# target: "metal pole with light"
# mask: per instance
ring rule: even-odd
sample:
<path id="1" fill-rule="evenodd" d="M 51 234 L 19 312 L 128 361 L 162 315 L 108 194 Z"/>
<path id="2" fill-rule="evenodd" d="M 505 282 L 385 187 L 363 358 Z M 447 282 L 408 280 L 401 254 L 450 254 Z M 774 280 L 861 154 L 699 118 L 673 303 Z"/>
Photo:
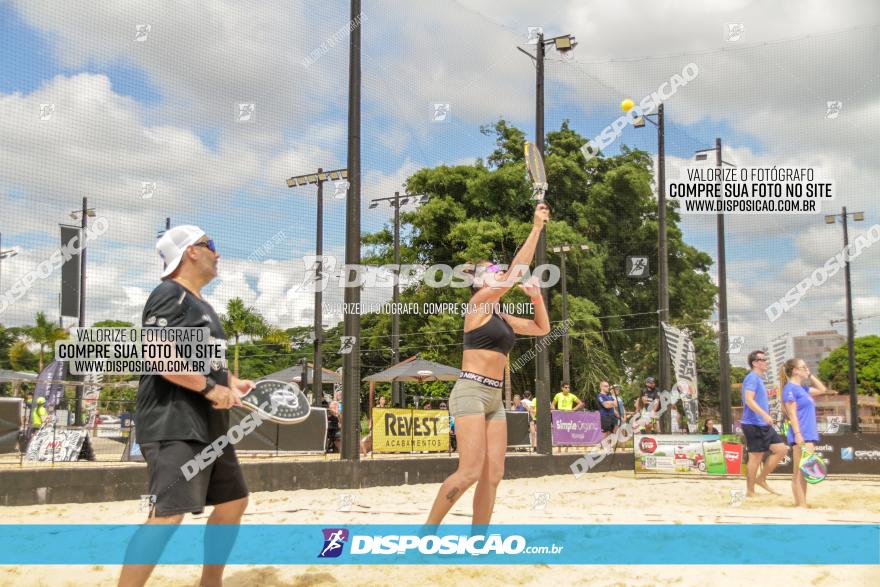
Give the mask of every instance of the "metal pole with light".
<path id="1" fill-rule="evenodd" d="M 377 198 L 372 200 L 369 206 L 370 209 L 376 209 L 380 202 L 387 201 L 394 210 L 394 228 L 393 241 L 395 273 L 392 301 L 396 309 L 399 300 L 400 248 L 400 206 L 407 204 L 410 198 L 419 203 L 426 203 L 431 198 L 427 195 L 421 194 L 405 194 L 402 199 L 399 192 L 395 192 L 394 196 L 383 198 Z M 400 362 L 399 345 L 399 313 L 393 310 L 392 315 L 392 360 L 395 365 Z M 392 381 L 392 403 L 397 407 L 403 407 L 400 392 L 400 382 Z"/>
<path id="2" fill-rule="evenodd" d="M 845 254 L 845 281 L 846 303 L 847 339 L 848 353 L 848 385 L 850 397 L 850 424 L 852 432 L 859 432 L 857 388 L 857 378 L 856 374 L 854 340 L 855 336 L 852 303 L 850 262 L 848 232 L 848 217 L 852 216 L 854 221 L 864 221 L 864 212 L 848 212 L 845 206 L 839 215 L 825 215 L 825 224 L 834 224 L 840 217 L 842 221 Z"/>
<path id="3" fill-rule="evenodd" d="M 318 168 L 317 173 L 291 177 L 287 181 L 288 188 L 313 184 L 317 186 L 316 239 L 316 257 L 315 268 L 316 274 L 313 324 L 314 335 L 313 341 L 313 366 L 314 370 L 313 383 L 313 404 L 318 406 L 319 398 L 323 396 L 322 385 L 322 349 L 321 345 L 323 338 L 322 292 L 321 281 L 322 277 L 323 221 L 323 185 L 326 180 L 343 181 L 347 179 L 348 173 L 346 169 L 340 169 L 324 172 L 322 168 Z"/>
<path id="4" fill-rule="evenodd" d="M 732 423 L 730 391 L 730 370 L 728 324 L 725 235 L 725 228 L 724 215 L 719 213 L 717 217 L 718 261 L 718 283 L 719 293 L 718 297 L 719 331 L 719 396 L 722 425 L 722 434 L 729 434 L 733 432 Z M 720 168 L 725 164 L 732 167 L 737 167 L 722 160 L 722 144 L 720 138 L 716 138 L 716 143 L 714 148 L 697 151 L 696 160 L 701 161 L 707 160 L 708 152 L 714 151 L 716 155 L 716 167 Z"/>
<path id="5" fill-rule="evenodd" d="M 536 67 L 536 107 L 535 144 L 542 158 L 544 153 L 544 63 L 546 52 L 546 46 L 552 44 L 559 52 L 564 54 L 574 49 L 577 43 L 574 36 L 569 34 L 546 39 L 541 31 L 536 38 L 536 55 L 534 56 L 519 47 L 516 48 L 534 60 Z M 547 345 L 543 342 L 544 337 L 540 337 L 541 342 L 538 346 L 537 359 L 537 375 L 535 385 L 535 399 L 542 407 L 538 414 L 537 428 L 538 432 L 537 443 L 537 453 L 542 454 L 552 454 L 552 445 L 550 407 L 550 357 Z M 546 226 L 540 235 L 535 254 L 536 266 L 545 265 L 547 260 Z M 542 287 L 542 295 L 549 314 L 549 289 Z"/>
<path id="6" fill-rule="evenodd" d="M 352 28 L 349 37 L 348 116 L 347 168 L 350 176 L 349 192 L 346 202 L 346 223 L 345 262 L 348 267 L 359 267 L 361 260 L 360 247 L 361 241 L 361 32 L 363 27 L 360 0 L 350 0 L 350 22 L 359 24 Z M 351 343 L 349 351 L 343 358 L 343 398 L 344 404 L 341 458 L 357 462 L 360 458 L 360 356 L 360 313 L 351 310 L 360 306 L 360 287 L 346 287 L 344 291 L 345 312 L 344 317 L 344 334 Z"/>
<path id="7" fill-rule="evenodd" d="M 0 269 L 2 269 L 2 260 L 8 258 L 14 257 L 17 253 L 17 250 L 13 249 L 6 250 L 2 250 L 2 233 L 0 233 Z M 0 287 L 0 293 L 2 293 L 2 287 Z M 0 282 L 0 285 L 2 285 L 2 282 Z"/>
<path id="8" fill-rule="evenodd" d="M 87 197 L 83 197 L 81 210 L 72 211 L 70 214 L 71 219 L 81 218 L 81 231 L 79 236 L 80 274 L 79 308 L 78 325 L 79 328 L 85 328 L 85 297 L 86 275 L 86 257 L 85 234 L 87 227 L 87 222 L 89 217 L 95 217 L 96 213 L 94 208 L 88 208 L 88 202 Z M 76 386 L 76 409 L 74 419 L 74 426 L 80 426 L 83 424 L 82 417 L 82 405 L 83 385 Z"/>
<path id="9" fill-rule="evenodd" d="M 633 123 L 634 128 L 644 128 L 646 120 L 657 128 L 658 140 L 658 291 L 658 309 L 659 321 L 669 323 L 668 262 L 666 214 L 665 147 L 664 103 L 658 105 L 657 114 L 648 114 L 638 117 Z M 670 390 L 672 385 L 671 364 L 664 335 L 664 329 L 660 327 L 658 335 L 660 366 L 659 370 L 660 384 L 662 390 Z M 672 412 L 670 409 L 666 423 L 671 430 L 672 421 Z"/>
<path id="10" fill-rule="evenodd" d="M 570 384 L 570 342 L 567 324 L 568 320 L 567 285 L 566 259 L 567 253 L 571 251 L 572 245 L 566 244 L 552 247 L 551 251 L 560 255 L 562 312 L 562 316 L 564 329 L 563 334 L 563 370 L 562 381 L 563 385 Z M 578 246 L 581 250 L 585 251 L 589 250 L 589 246 L 583 244 Z"/>

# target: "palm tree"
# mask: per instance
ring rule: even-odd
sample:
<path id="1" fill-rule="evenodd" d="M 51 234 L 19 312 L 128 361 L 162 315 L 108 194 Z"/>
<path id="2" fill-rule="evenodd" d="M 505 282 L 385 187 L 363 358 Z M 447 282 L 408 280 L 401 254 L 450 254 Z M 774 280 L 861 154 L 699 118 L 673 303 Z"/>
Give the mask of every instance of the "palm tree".
<path id="1" fill-rule="evenodd" d="M 262 336 L 268 333 L 270 329 L 263 316 L 252 307 L 246 307 L 241 298 L 232 298 L 227 305 L 227 313 L 221 316 L 222 325 L 227 336 L 232 336 L 235 342 L 233 372 L 238 378 L 239 368 L 239 336 Z"/>
<path id="2" fill-rule="evenodd" d="M 39 363 L 38 372 L 42 372 L 44 365 L 44 354 L 46 345 L 53 345 L 56 341 L 61 340 L 67 337 L 67 331 L 59 327 L 53 322 L 48 320 L 44 312 L 38 312 L 35 319 L 36 323 L 35 326 L 26 329 L 27 337 L 39 345 L 40 349 L 39 354 Z"/>

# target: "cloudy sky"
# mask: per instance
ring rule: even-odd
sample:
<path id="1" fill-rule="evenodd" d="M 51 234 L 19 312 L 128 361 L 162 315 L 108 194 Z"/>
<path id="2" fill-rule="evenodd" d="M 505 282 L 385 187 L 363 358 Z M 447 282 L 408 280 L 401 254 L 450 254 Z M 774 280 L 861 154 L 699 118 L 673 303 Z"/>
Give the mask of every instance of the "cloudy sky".
<path id="1" fill-rule="evenodd" d="M 110 227 L 89 249 L 87 321 L 109 318 L 136 320 L 161 265 L 151 245 L 165 220 L 202 225 L 217 240 L 222 252 L 220 279 L 207 290 L 216 307 L 239 295 L 279 326 L 304 325 L 312 319 L 312 296 L 296 290 L 304 275 L 303 257 L 314 252 L 315 189 L 285 187 L 288 176 L 345 166 L 348 3 L 320 1 L 221 2 L 0 0 L 0 230 L 3 246 L 20 254 L 3 262 L 0 291 L 5 291 L 57 248 L 59 227 L 86 196 Z M 880 9 L 875 1 L 586 2 L 365 0 L 363 20 L 363 199 L 390 196 L 419 167 L 471 162 L 494 147 L 478 128 L 503 117 L 533 135 L 534 68 L 517 47 L 526 48 L 527 27 L 543 26 L 547 35 L 573 33 L 580 42 L 569 60 L 551 50 L 547 62 L 546 118 L 548 131 L 567 119 L 582 136 L 593 137 L 620 115 L 619 101 L 627 95 L 639 100 L 690 63 L 698 64 L 699 76 L 667 101 L 667 177 L 674 178 L 695 152 L 722 136 L 726 160 L 741 166 L 811 166 L 835 181 L 836 197 L 822 212 L 838 211 L 842 205 L 865 213 L 866 221 L 851 226 L 851 239 L 880 221 L 875 191 L 880 182 Z M 763 345 L 771 337 L 829 328 L 829 320 L 844 317 L 843 271 L 809 292 L 794 309 L 772 324 L 763 310 L 842 247 L 841 226 L 827 226 L 820 215 L 728 216 L 727 248 L 731 334 L 744 337 L 744 350 Z M 866 250 L 852 265 L 855 317 L 880 314 L 880 243 Z M 8 326 L 30 322 L 38 309 L 57 319 L 59 273 L 37 281 L 25 297 L 1 310 L 0 321 Z M 344 202 L 325 198 L 325 253 L 343 256 Z M 686 241 L 715 256 L 715 217 L 687 216 L 683 224 Z M 656 134 L 628 127 L 606 153 L 615 154 L 623 144 L 656 152 Z M 389 222 L 390 208 L 369 209 L 363 204 L 362 229 L 373 232 Z M 880 333 L 880 317 L 858 321 L 858 334 Z M 446 121 L 433 121 L 435 103 L 449 103 Z M 240 120 L 239 103 L 255 105 L 249 120 Z M 341 302 L 341 290 L 332 287 L 325 295 L 327 303 Z M 367 291 L 364 301 L 379 301 L 388 291 Z M 838 115 L 828 115 L 830 101 L 842 103 Z M 143 182 L 155 182 L 155 191 L 142 194 Z"/>

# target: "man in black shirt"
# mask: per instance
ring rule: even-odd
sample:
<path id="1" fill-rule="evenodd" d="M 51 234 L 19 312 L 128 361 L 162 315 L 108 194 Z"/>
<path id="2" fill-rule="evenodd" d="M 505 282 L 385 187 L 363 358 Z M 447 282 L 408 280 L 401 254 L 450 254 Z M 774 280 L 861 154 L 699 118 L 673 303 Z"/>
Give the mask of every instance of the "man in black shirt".
<path id="1" fill-rule="evenodd" d="M 643 416 L 646 417 L 656 413 L 660 406 L 659 396 L 659 392 L 656 388 L 656 383 L 654 377 L 648 377 L 645 381 L 645 386 L 640 393 L 639 404 Z M 653 433 L 657 422 L 657 418 L 652 416 L 645 424 L 645 431 L 648 433 Z"/>
<path id="2" fill-rule="evenodd" d="M 135 421 L 138 441 L 147 464 L 151 496 L 155 499 L 147 524 L 180 524 L 186 512 L 201 513 L 206 505 L 214 506 L 207 524 L 239 524 L 248 502 L 248 492 L 233 446 L 226 446 L 216 459 L 190 479 L 185 478 L 182 467 L 229 430 L 229 409 L 241 405 L 241 398 L 254 386 L 252 381 L 238 379 L 229 373 L 225 359 L 214 359 L 208 376 L 190 373 L 142 376 L 138 387 Z M 142 317 L 143 327 L 207 327 L 210 332 L 210 343 L 225 347 L 226 337 L 217 314 L 201 296 L 200 290 L 216 277 L 219 256 L 213 243 L 199 227 L 183 225 L 167 230 L 155 246 L 165 264 L 161 284 L 149 295 Z M 144 585 L 149 577 L 154 565 L 129 565 L 124 566 L 119 585 Z M 165 544 L 157 544 L 143 535 L 133 537 L 127 553 L 160 552 Z M 231 551 L 234 536 L 219 539 L 215 534 L 206 534 L 206 549 L 214 555 Z M 203 566 L 201 585 L 221 585 L 224 564 Z"/>

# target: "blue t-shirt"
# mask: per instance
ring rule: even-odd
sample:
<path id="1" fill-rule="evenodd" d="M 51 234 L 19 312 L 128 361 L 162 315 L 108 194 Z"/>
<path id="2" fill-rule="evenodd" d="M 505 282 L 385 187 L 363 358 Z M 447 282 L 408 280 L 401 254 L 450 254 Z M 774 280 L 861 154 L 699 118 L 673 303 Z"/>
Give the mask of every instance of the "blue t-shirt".
<path id="1" fill-rule="evenodd" d="M 600 414 L 604 416 L 614 416 L 615 414 L 614 405 L 610 408 L 604 407 L 603 402 L 607 402 L 610 401 L 616 403 L 615 399 L 612 395 L 600 393 L 598 397 L 600 404 Z"/>
<path id="2" fill-rule="evenodd" d="M 743 416 L 740 423 L 750 425 L 767 426 L 767 424 L 759 414 L 753 411 L 745 401 L 747 391 L 755 391 L 755 401 L 765 412 L 770 413 L 768 395 L 762 377 L 751 370 L 745 378 L 742 385 L 742 392 Z"/>
<path id="3" fill-rule="evenodd" d="M 796 402 L 797 414 L 800 430 L 805 442 L 817 442 L 819 438 L 817 427 L 815 403 L 809 392 L 809 386 L 802 386 L 789 382 L 784 386 L 782 395 L 784 403 Z M 795 443 L 795 438 L 793 427 L 790 426 L 787 435 L 789 443 Z"/>

